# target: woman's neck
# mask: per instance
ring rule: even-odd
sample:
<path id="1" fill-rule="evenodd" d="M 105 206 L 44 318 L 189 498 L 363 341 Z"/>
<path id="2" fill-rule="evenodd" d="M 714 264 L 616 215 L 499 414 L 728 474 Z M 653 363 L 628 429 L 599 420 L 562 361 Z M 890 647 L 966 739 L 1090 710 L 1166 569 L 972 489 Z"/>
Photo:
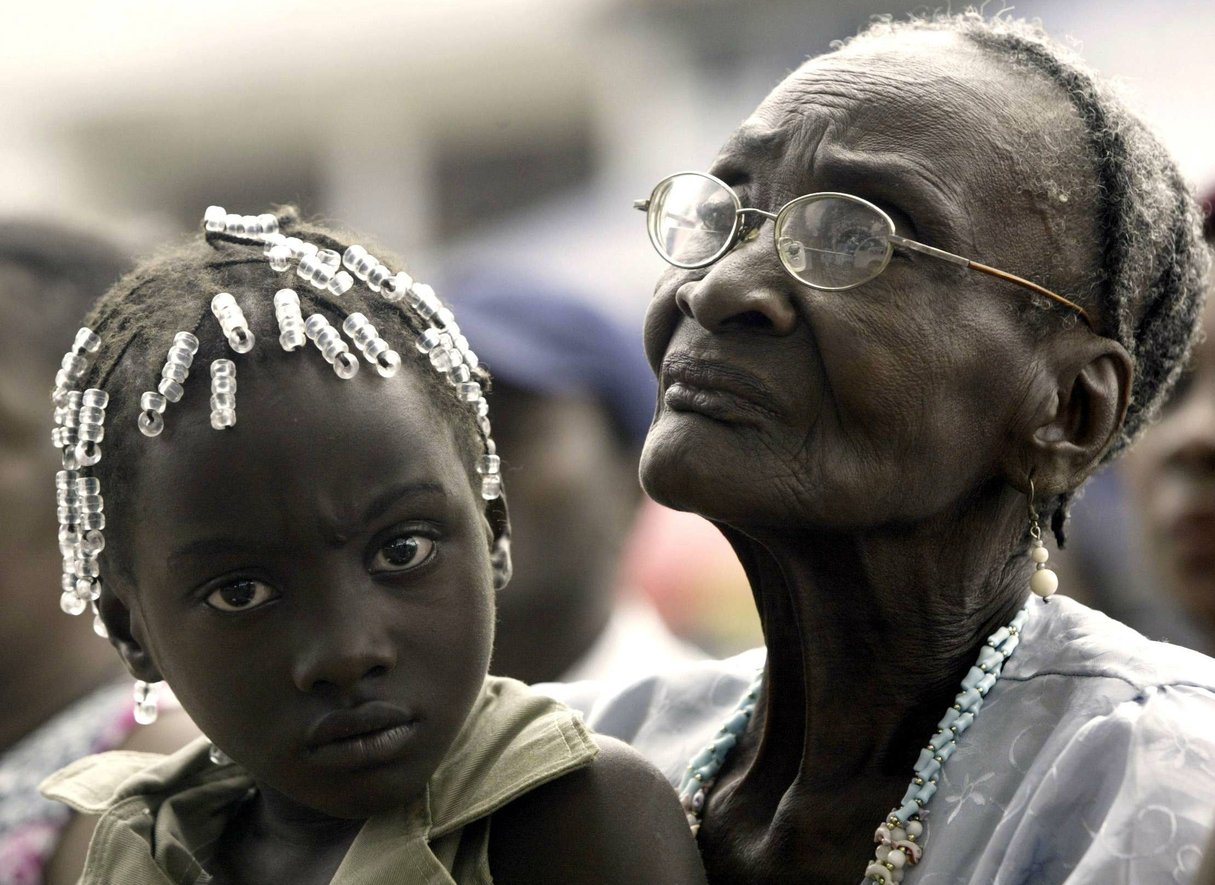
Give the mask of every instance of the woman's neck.
<path id="1" fill-rule="evenodd" d="M 827 533 L 742 537 L 729 531 L 755 593 L 768 651 L 765 683 L 755 717 L 759 740 L 745 778 L 781 795 L 795 779 L 803 789 L 829 788 L 840 781 L 908 775 L 914 758 L 957 691 L 982 642 L 1023 604 L 1030 564 L 1005 553 L 1009 542 L 1021 529 L 1016 507 L 993 501 L 990 513 L 910 529 L 860 533 Z"/>

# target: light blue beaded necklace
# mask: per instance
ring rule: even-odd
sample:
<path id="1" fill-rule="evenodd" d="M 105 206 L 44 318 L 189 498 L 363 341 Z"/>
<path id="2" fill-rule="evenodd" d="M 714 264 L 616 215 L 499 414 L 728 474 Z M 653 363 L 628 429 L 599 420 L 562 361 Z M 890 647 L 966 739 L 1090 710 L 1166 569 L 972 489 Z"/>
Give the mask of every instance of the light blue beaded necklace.
<path id="1" fill-rule="evenodd" d="M 876 830 L 874 840 L 877 846 L 874 857 L 865 869 L 862 884 L 896 885 L 902 881 L 907 867 L 917 864 L 922 856 L 923 812 L 937 790 L 939 772 L 957 748 L 957 740 L 974 723 L 987 695 L 998 679 L 1006 662 L 1020 642 L 1020 632 L 1028 615 L 1028 601 L 1010 623 L 994 632 L 985 642 L 976 661 L 962 681 L 961 690 L 938 724 L 937 730 L 917 760 L 912 778 L 900 802 Z M 753 714 L 762 682 L 762 669 L 739 702 L 734 712 L 709 743 L 690 761 L 679 788 L 680 798 L 694 837 L 698 834 L 706 800 L 726 759 L 745 730 Z"/>

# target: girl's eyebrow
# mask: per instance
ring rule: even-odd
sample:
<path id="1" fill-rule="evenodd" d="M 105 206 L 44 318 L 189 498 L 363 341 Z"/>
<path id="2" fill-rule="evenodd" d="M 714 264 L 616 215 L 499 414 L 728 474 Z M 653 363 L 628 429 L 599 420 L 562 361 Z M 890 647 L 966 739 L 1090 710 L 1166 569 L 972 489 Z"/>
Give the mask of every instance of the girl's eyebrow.
<path id="1" fill-rule="evenodd" d="M 419 481 L 415 482 L 406 482 L 392 486 L 372 499 L 363 513 L 362 522 L 366 523 L 382 516 L 400 499 L 410 497 L 435 496 L 445 499 L 448 495 L 446 487 L 440 483 L 432 481 Z"/>
<path id="2" fill-rule="evenodd" d="M 384 515 L 395 503 L 404 498 L 432 496 L 445 499 L 449 496 L 446 487 L 440 483 L 431 481 L 409 481 L 391 486 L 372 499 L 364 510 L 360 525 L 326 530 L 324 535 L 339 545 L 343 543 L 366 524 Z M 264 543 L 224 536 L 217 536 L 193 540 L 184 544 L 170 553 L 166 560 L 168 567 L 173 570 L 180 561 L 188 558 L 228 554 L 289 554 L 298 550 L 294 545 L 271 542 Z"/>

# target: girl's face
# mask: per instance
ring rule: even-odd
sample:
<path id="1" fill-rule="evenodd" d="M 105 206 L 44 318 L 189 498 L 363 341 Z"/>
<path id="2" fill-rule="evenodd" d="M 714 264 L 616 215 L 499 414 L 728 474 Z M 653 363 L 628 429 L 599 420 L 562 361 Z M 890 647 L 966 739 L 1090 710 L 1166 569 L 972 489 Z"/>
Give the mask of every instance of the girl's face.
<path id="1" fill-rule="evenodd" d="M 237 426 L 220 432 L 209 428 L 204 376 L 167 414 L 165 434 L 146 441 L 135 488 L 123 496 L 129 509 L 113 515 L 134 522 L 127 574 L 118 589 L 131 611 L 132 648 L 165 678 L 202 731 L 264 786 L 310 808 L 341 818 L 362 818 L 418 796 L 463 724 L 486 674 L 492 641 L 491 529 L 452 430 L 409 366 L 387 381 L 364 369 L 351 381 L 341 381 L 314 351 L 248 368 L 238 356 Z"/>

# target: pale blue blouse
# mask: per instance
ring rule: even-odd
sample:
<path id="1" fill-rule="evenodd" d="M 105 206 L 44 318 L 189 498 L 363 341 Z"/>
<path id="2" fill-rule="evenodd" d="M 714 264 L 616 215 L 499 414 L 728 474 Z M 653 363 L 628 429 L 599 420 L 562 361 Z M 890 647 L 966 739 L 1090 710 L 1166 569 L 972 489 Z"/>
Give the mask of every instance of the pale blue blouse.
<path id="1" fill-rule="evenodd" d="M 1058 595 L 1048 605 L 1034 599 L 1020 645 L 939 779 L 940 787 L 925 814 L 924 860 L 906 874 L 905 885 L 1156 885 L 1192 882 L 1215 821 L 1215 660 L 1186 649 L 1148 640 L 1119 622 Z M 763 663 L 762 648 L 726 660 L 693 664 L 627 684 L 579 683 L 541 687 L 584 714 L 593 729 L 633 744 L 677 784 L 688 761 L 721 726 Z M 868 858 L 858 858 L 858 876 Z"/>

